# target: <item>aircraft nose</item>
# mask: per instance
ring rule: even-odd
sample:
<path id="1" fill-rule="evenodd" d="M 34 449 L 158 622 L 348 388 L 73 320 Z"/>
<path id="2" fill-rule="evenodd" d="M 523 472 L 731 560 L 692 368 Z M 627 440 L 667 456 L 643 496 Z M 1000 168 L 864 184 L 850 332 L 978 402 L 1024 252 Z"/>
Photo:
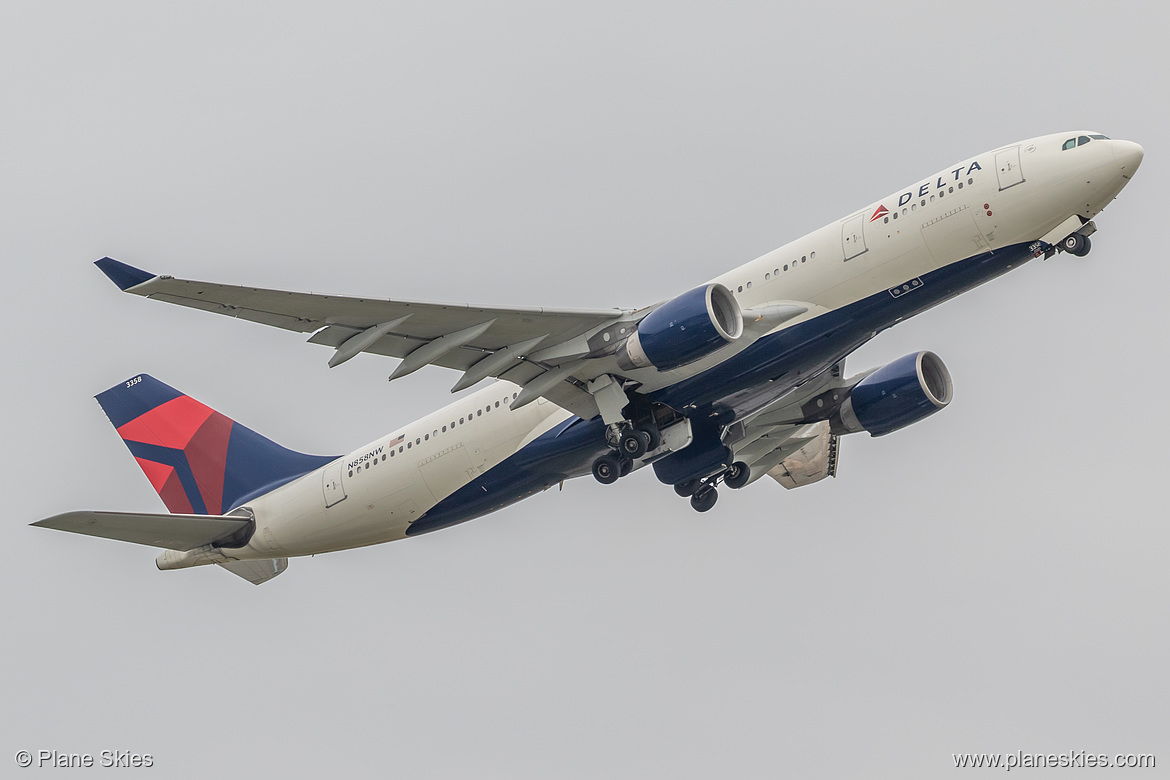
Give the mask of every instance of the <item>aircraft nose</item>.
<path id="1" fill-rule="evenodd" d="M 1135 173 L 1145 155 L 1142 146 L 1133 142 L 1121 140 L 1112 141 L 1114 157 L 1121 170 L 1122 176 L 1128 179 Z"/>

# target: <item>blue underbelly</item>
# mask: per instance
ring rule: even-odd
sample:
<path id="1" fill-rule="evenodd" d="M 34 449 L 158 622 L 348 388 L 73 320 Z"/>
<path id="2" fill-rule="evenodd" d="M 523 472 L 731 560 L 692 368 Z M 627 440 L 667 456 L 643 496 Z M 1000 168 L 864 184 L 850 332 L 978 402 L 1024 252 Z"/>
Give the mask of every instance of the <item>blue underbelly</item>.
<path id="1" fill-rule="evenodd" d="M 1028 244 L 1019 244 L 963 260 L 766 337 L 714 368 L 648 395 L 651 401 L 704 415 L 716 410 L 731 411 L 723 422 L 729 422 L 738 406 L 757 406 L 770 397 L 777 397 L 804 377 L 815 375 L 836 363 L 884 329 L 1003 274 L 1031 259 Z M 439 530 L 501 509 L 562 481 L 589 473 L 593 459 L 608 451 L 604 438 L 604 425 L 599 417 L 587 421 L 574 417 L 542 435 L 521 450 L 435 505 L 407 530 L 408 536 Z"/>

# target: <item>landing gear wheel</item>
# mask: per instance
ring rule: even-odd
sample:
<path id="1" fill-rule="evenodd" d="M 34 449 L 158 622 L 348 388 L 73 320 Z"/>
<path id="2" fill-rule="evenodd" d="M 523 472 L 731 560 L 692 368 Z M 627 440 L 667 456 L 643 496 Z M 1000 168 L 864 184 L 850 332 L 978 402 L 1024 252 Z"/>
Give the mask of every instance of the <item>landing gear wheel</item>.
<path id="1" fill-rule="evenodd" d="M 699 485 L 699 480 L 693 479 L 674 485 L 674 489 L 677 495 L 681 497 L 687 497 L 692 496 Z"/>
<path id="2" fill-rule="evenodd" d="M 724 482 L 730 489 L 739 489 L 746 486 L 751 476 L 750 468 L 744 462 L 735 462 L 729 467 L 724 476 Z"/>
<path id="3" fill-rule="evenodd" d="M 656 426 L 651 425 L 638 426 L 637 430 L 647 435 L 647 451 L 652 451 L 658 448 L 661 443 L 661 436 Z"/>
<path id="4" fill-rule="evenodd" d="M 649 434 L 641 430 L 630 430 L 623 433 L 619 441 L 619 449 L 621 453 L 632 460 L 640 458 L 647 452 L 649 448 L 650 438 Z"/>
<path id="5" fill-rule="evenodd" d="M 1083 257 L 1088 253 L 1091 247 L 1091 243 L 1087 237 L 1078 233 L 1074 233 L 1067 237 L 1061 242 L 1061 246 L 1064 251 L 1078 257 Z"/>
<path id="6" fill-rule="evenodd" d="M 627 476 L 633 469 L 633 461 L 627 458 L 620 458 L 620 476 L 623 477 Z"/>
<path id="7" fill-rule="evenodd" d="M 621 474 L 621 465 L 617 457 L 611 454 L 607 454 L 599 457 L 592 463 L 592 472 L 597 481 L 603 484 L 611 484 L 617 481 Z"/>
<path id="8" fill-rule="evenodd" d="M 710 510 L 715 504 L 718 498 L 718 491 L 713 487 L 706 487 L 693 495 L 690 502 L 693 509 L 698 512 L 705 512 Z"/>

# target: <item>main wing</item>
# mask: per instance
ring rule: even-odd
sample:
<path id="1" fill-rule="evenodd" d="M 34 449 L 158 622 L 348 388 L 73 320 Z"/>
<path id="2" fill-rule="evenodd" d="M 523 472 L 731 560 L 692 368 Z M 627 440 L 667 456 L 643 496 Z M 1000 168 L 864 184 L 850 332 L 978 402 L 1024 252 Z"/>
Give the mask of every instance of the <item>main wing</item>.
<path id="1" fill-rule="evenodd" d="M 421 302 L 282 291 L 180 279 L 149 273 L 107 257 L 95 263 L 120 289 L 144 297 L 247 320 L 300 333 L 312 333 L 308 342 L 332 347 L 331 368 L 363 352 L 403 359 L 390 378 L 396 379 L 431 363 L 465 372 L 452 390 L 465 389 L 486 377 L 499 377 L 525 386 L 537 378 L 535 395 L 545 395 L 560 404 L 571 387 L 560 381 L 572 376 L 573 363 L 591 351 L 590 340 L 606 335 L 601 332 L 630 316 L 631 312 L 622 310 L 523 308 Z M 538 378 L 549 373 L 548 382 Z"/>

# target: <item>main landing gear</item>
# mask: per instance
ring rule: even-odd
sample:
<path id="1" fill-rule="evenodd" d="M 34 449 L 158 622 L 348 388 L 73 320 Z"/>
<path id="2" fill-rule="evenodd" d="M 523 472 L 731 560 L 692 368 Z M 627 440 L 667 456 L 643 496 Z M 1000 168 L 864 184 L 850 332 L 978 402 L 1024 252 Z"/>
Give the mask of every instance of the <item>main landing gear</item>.
<path id="1" fill-rule="evenodd" d="M 658 446 L 660 440 L 657 429 L 647 426 L 625 429 L 620 435 L 618 441 L 618 450 L 622 455 L 631 460 L 639 459 Z"/>
<path id="2" fill-rule="evenodd" d="M 592 472 L 597 481 L 603 484 L 613 484 L 622 474 L 622 460 L 614 453 L 610 453 L 599 457 L 592 463 Z"/>
<path id="3" fill-rule="evenodd" d="M 737 461 L 720 473 L 703 479 L 695 479 L 674 485 L 675 493 L 683 497 L 689 496 L 692 508 L 698 512 L 705 512 L 713 508 L 718 498 L 717 485 L 721 482 L 731 489 L 739 489 L 745 487 L 751 476 L 750 468 L 745 464 Z"/>
<path id="4" fill-rule="evenodd" d="M 691 496 L 690 502 L 693 509 L 700 513 L 708 511 L 713 508 L 718 498 L 718 492 L 714 486 L 705 486 L 698 492 Z"/>
<path id="5" fill-rule="evenodd" d="M 626 424 L 617 426 L 612 430 L 609 438 L 612 451 L 597 458 L 592 465 L 592 472 L 595 478 L 603 484 L 611 484 L 621 477 L 632 471 L 634 461 L 642 458 L 649 452 L 658 448 L 661 442 L 660 434 L 655 426 Z"/>

